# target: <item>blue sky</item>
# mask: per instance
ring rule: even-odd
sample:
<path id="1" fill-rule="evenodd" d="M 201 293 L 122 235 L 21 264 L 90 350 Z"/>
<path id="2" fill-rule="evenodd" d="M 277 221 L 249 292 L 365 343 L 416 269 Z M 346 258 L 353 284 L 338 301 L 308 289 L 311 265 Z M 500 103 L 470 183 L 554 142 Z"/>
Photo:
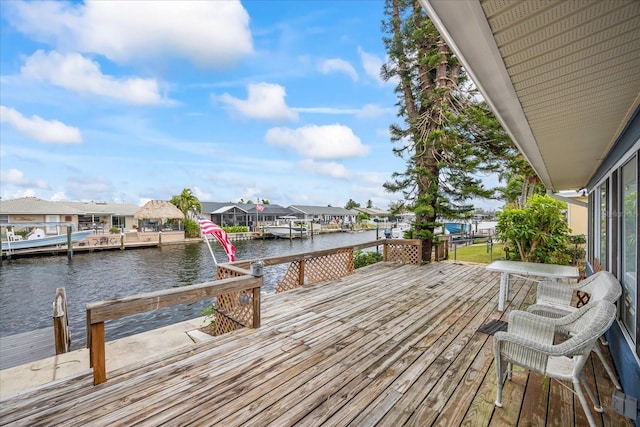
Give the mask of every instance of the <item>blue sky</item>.
<path id="1" fill-rule="evenodd" d="M 0 194 L 3 200 L 26 196 L 52 200 L 127 202 L 141 204 L 151 199 L 167 200 L 187 187 L 202 201 L 232 201 L 265 199 L 284 206 L 294 204 L 343 206 L 350 198 L 365 206 L 368 200 L 383 210 L 402 196 L 386 193 L 382 187 L 394 171 L 403 171 L 405 162 L 393 155 L 387 127 L 398 120 L 393 83 L 381 81 L 378 74 L 386 55 L 382 41 L 383 0 L 261 1 L 224 1 L 44 2 L 0 1 Z M 475 206 L 494 207 L 490 202 L 477 202 Z"/>

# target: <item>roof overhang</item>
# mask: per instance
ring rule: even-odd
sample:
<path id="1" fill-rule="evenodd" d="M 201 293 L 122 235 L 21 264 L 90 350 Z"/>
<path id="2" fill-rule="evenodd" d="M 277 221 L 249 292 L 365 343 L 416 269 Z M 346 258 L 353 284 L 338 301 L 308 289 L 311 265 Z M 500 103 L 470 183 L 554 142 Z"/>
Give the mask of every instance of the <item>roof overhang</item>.
<path id="1" fill-rule="evenodd" d="M 557 0 L 541 2 L 505 2 L 501 0 L 419 0 L 450 47 L 454 51 L 506 130 L 547 187 L 555 191 L 580 189 L 586 186 L 640 104 L 640 2 L 633 0 L 602 1 L 596 0 L 572 1 Z"/>
<path id="2" fill-rule="evenodd" d="M 223 214 L 227 212 L 231 211 L 235 209 L 242 211 L 243 213 L 247 213 L 247 211 L 235 205 L 226 205 L 228 206 L 223 206 L 217 209 L 210 213 L 211 214 Z"/>

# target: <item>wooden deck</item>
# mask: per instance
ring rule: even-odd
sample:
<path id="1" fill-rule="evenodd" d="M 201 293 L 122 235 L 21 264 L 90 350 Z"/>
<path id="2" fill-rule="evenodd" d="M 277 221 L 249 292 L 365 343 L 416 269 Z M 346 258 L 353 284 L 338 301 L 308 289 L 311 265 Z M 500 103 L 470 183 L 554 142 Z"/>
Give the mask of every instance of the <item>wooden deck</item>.
<path id="1" fill-rule="evenodd" d="M 147 361 L 125 371 L 109 372 L 108 382 L 94 387 L 90 373 L 7 398 L 0 402 L 0 424 L 33 425 L 163 425 L 338 426 L 463 425 L 486 426 L 558 426 L 588 425 L 578 402 L 563 385 L 518 369 L 504 387 L 504 408 L 495 408 L 495 374 L 492 337 L 476 330 L 491 319 L 507 319 L 509 310 L 531 304 L 536 289 L 532 281 L 516 280 L 506 313 L 497 312 L 499 275 L 474 266 L 444 262 L 421 266 L 381 263 L 358 270 L 353 275 L 331 282 L 321 283 L 263 298 L 262 328 L 255 330 L 241 330 L 182 351 L 169 354 L 161 360 Z M 632 426 L 631 422 L 614 413 L 611 405 L 612 385 L 597 358 L 588 363 L 588 378 L 604 403 L 605 414 L 595 416 L 602 426 Z"/>
<path id="2" fill-rule="evenodd" d="M 12 367 L 39 360 L 55 355 L 56 351 L 54 339 L 54 327 L 49 327 L 36 330 L 4 337 L 0 338 L 0 370 L 8 369 Z"/>

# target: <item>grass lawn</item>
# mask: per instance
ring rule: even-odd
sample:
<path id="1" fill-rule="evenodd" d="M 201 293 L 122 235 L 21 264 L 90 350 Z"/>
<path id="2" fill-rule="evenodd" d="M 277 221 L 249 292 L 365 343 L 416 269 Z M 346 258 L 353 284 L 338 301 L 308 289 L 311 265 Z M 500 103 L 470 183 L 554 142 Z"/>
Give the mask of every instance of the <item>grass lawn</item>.
<path id="1" fill-rule="evenodd" d="M 449 251 L 449 260 L 453 260 L 488 264 L 493 261 L 500 259 L 504 259 L 505 255 L 502 243 L 495 243 L 494 242 L 491 255 L 487 250 L 487 243 L 483 243 L 479 244 L 475 244 L 467 246 L 459 246 L 454 250 L 453 245 Z"/>

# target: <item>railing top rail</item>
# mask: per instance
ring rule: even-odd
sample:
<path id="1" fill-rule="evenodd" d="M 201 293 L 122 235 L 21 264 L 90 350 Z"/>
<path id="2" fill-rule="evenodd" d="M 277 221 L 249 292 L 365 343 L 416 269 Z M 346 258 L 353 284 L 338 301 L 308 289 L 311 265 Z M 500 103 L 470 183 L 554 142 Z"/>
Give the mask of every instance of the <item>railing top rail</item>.
<path id="1" fill-rule="evenodd" d="M 327 255 L 350 249 L 356 250 L 376 246 L 381 246 L 386 244 L 405 245 L 413 245 L 417 244 L 421 241 L 417 239 L 380 239 L 371 241 L 328 249 L 308 252 L 302 252 L 288 255 L 264 258 L 262 260 L 265 266 L 275 265 L 294 261 Z M 248 265 L 258 259 L 248 260 L 236 261 L 232 263 L 222 264 L 227 268 L 231 266 Z"/>
<path id="2" fill-rule="evenodd" d="M 263 278 L 250 276 L 248 271 L 244 270 L 248 276 L 235 277 L 176 288 L 162 290 L 108 300 L 89 303 L 86 306 L 88 320 L 90 324 L 99 323 L 174 305 L 193 302 L 231 292 L 262 287 Z"/>

